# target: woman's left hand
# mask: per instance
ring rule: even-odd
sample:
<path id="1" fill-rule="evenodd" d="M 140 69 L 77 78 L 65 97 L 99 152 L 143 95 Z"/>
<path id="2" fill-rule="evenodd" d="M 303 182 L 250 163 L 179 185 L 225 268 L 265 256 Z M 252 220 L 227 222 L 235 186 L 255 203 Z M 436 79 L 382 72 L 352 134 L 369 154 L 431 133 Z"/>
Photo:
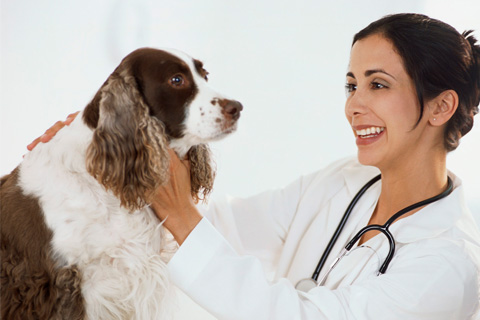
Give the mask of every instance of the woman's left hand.
<path id="1" fill-rule="evenodd" d="M 169 152 L 170 156 L 170 179 L 166 184 L 158 188 L 152 202 L 151 207 L 159 218 L 160 220 L 164 221 L 164 225 L 172 234 L 180 246 L 202 218 L 194 203 L 191 193 L 190 170 L 190 164 L 188 160 L 180 160 L 174 151 L 170 148 Z"/>
<path id="2" fill-rule="evenodd" d="M 67 125 L 70 125 L 79 113 L 79 111 L 69 115 L 65 121 L 58 121 L 51 127 L 40 137 L 39 137 L 30 143 L 27 147 L 28 150 L 31 151 L 41 142 L 43 143 L 47 143 L 49 141 L 55 136 L 57 132 Z"/>

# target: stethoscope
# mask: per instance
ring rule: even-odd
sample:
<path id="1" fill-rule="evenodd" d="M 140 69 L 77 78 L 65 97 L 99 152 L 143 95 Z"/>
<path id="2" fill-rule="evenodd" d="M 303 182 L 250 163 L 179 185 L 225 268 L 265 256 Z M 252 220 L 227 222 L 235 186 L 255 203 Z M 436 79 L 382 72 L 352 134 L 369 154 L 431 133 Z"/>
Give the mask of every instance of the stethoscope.
<path id="1" fill-rule="evenodd" d="M 360 238 L 366 233 L 373 230 L 379 231 L 385 235 L 389 243 L 389 251 L 383 263 L 378 271 L 377 275 L 384 274 L 393 258 L 395 251 L 395 240 L 389 228 L 393 222 L 403 215 L 415 209 L 437 201 L 449 195 L 453 190 L 453 185 L 452 180 L 448 176 L 448 185 L 446 190 L 435 196 L 411 205 L 397 212 L 383 225 L 369 225 L 360 230 L 347 244 L 334 261 L 327 272 L 318 283 L 317 279 L 330 253 L 356 204 L 366 191 L 376 182 L 381 179 L 381 175 L 379 174 L 364 185 L 358 192 L 352 200 L 346 210 L 341 220 L 321 257 L 317 266 L 311 278 L 303 279 L 299 281 L 295 287 L 298 290 L 306 292 L 315 287 L 324 285 L 329 274 L 341 259 L 350 252 L 350 251 Z"/>

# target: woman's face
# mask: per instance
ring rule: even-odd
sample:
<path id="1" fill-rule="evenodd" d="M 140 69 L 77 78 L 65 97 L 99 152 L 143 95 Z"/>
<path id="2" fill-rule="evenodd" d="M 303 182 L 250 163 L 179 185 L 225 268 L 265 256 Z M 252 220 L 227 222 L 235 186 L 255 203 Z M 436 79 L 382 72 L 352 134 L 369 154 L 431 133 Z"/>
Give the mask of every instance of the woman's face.
<path id="1" fill-rule="evenodd" d="M 346 117 L 352 127 L 358 149 L 358 157 L 360 164 L 376 166 L 382 170 L 394 165 L 410 162 L 421 149 L 425 142 L 421 139 L 425 121 L 423 121 L 415 128 L 419 115 L 419 105 L 413 81 L 404 68 L 402 59 L 395 51 L 393 45 L 381 35 L 373 35 L 356 42 L 352 48 L 346 82 L 347 99 L 345 107 Z"/>

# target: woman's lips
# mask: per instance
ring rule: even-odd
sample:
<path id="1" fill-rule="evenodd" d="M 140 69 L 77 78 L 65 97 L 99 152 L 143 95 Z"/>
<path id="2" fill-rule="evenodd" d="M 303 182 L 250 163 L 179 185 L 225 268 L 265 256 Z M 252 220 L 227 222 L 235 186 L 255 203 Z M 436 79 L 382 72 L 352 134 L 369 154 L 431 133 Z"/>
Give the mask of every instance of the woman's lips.
<path id="1" fill-rule="evenodd" d="M 354 129 L 356 136 L 356 144 L 359 145 L 368 145 L 373 143 L 380 139 L 383 135 L 385 131 L 385 127 L 371 126 L 361 126 L 362 128 L 358 127 L 354 128 Z"/>

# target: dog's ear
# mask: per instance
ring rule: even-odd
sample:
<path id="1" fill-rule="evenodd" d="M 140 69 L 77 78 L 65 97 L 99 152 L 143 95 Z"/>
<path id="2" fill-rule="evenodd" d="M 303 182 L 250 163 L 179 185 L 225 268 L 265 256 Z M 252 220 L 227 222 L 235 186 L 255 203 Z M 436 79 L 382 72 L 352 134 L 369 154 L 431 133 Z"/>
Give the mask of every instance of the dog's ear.
<path id="1" fill-rule="evenodd" d="M 200 200 L 205 201 L 207 197 L 213 189 L 213 184 L 215 177 L 215 171 L 214 164 L 211 157 L 211 152 L 207 144 L 200 144 L 192 147 L 188 152 L 188 156 L 190 163 L 191 185 L 192 196 L 197 203 Z"/>
<path id="2" fill-rule="evenodd" d="M 111 75 L 100 91 L 101 96 L 99 104 L 99 119 L 97 127 L 94 131 L 92 141 L 87 151 L 87 170 L 102 185 L 120 199 L 121 205 L 132 211 L 139 209 L 148 204 L 153 193 L 162 183 L 168 179 L 169 160 L 164 126 L 158 119 L 149 116 L 149 109 L 138 90 L 135 79 L 124 70 Z"/>

